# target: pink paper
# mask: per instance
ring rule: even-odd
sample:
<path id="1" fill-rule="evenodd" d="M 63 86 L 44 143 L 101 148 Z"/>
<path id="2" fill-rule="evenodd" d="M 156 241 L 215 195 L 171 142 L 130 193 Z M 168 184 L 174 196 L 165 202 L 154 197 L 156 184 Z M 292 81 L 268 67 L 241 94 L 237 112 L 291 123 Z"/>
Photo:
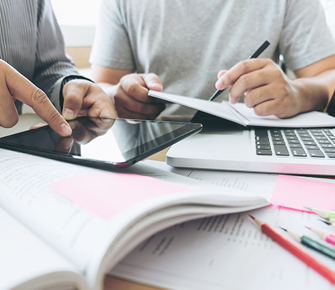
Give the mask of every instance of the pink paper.
<path id="1" fill-rule="evenodd" d="M 273 205 L 285 207 L 296 210 L 310 212 L 304 206 L 318 208 L 331 209 L 335 208 L 335 184 L 314 180 L 305 179 L 292 176 L 279 175 L 274 191 L 271 197 L 270 201 Z"/>
<path id="2" fill-rule="evenodd" d="M 118 213 L 132 205 L 146 199 L 158 196 L 182 192 L 189 192 L 189 189 L 151 177 L 144 176 L 133 174 L 111 173 L 98 173 L 73 177 L 58 181 L 49 185 L 51 189 L 89 211 L 105 220 L 109 220 Z"/>

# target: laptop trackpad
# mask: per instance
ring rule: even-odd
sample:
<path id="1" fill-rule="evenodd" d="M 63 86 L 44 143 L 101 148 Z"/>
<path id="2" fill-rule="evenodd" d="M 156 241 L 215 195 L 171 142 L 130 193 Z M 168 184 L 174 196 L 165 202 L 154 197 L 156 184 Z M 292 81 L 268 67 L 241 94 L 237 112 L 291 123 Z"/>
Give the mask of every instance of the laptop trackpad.
<path id="1" fill-rule="evenodd" d="M 250 155 L 251 149 L 251 131 L 247 130 L 239 131 L 222 131 L 216 134 L 205 134 L 201 133 L 190 137 L 172 146 L 169 152 L 168 156 L 172 157 L 182 157 L 199 159 L 230 159 L 228 160 L 244 158 L 242 156 Z"/>
<path id="2" fill-rule="evenodd" d="M 213 150 L 217 152 L 217 156 L 224 155 L 234 155 L 232 156 L 240 155 L 240 156 L 250 152 L 250 130 L 239 130 L 237 131 L 227 131 L 221 132 L 217 134 L 207 134 L 206 138 L 210 137 L 211 138 L 207 141 L 213 143 Z"/>

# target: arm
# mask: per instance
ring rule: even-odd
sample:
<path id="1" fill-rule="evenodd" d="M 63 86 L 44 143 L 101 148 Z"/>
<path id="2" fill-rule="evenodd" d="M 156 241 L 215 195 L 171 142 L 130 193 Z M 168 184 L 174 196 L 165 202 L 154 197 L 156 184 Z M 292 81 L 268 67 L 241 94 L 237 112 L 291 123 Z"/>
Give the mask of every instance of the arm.
<path id="1" fill-rule="evenodd" d="M 216 87 L 221 90 L 230 86 L 230 101 L 235 104 L 243 93 L 245 97 L 244 103 L 249 107 L 253 107 L 256 114 L 263 116 L 270 115 L 275 115 L 281 118 L 293 116 L 299 113 L 314 110 L 325 110 L 335 87 L 335 55 L 333 55 L 300 69 L 295 71 L 297 78 L 291 81 L 272 60 L 266 59 L 254 59 L 241 62 L 229 70 L 220 72 Z"/>
<path id="2" fill-rule="evenodd" d="M 33 82 L 43 90 L 44 90 L 58 110 L 62 112 L 66 119 L 72 119 L 78 116 L 105 117 L 116 117 L 114 105 L 108 97 L 99 86 L 88 80 L 80 76 L 75 66 L 69 57 L 65 54 L 63 37 L 58 24 L 52 10 L 51 3 L 47 0 L 41 0 L 38 6 L 36 53 L 35 70 Z M 64 83 L 64 78 L 70 75 L 72 80 L 68 82 Z"/>
<path id="3" fill-rule="evenodd" d="M 272 43 L 284 57 L 286 66 L 296 74 L 297 78 L 293 81 L 286 76 L 277 65 L 268 59 L 260 59 L 241 62 L 228 71 L 222 72 L 219 77 L 218 87 L 231 86 L 231 99 L 235 103 L 241 94 L 246 93 L 245 103 L 250 107 L 254 107 L 256 113 L 260 115 L 267 115 L 274 114 L 282 118 L 289 117 L 305 111 L 316 110 L 324 110 L 331 95 L 330 91 L 334 90 L 335 48 L 334 40 L 326 21 L 323 8 L 318 0 L 310 0 L 308 6 L 304 0 L 296 0 L 286 2 L 286 11 L 281 30 L 277 36 L 279 41 Z M 222 80 L 222 85 L 219 84 Z"/>
<path id="4" fill-rule="evenodd" d="M 317 110 L 326 110 L 330 100 L 334 92 L 335 88 L 335 54 L 318 62 L 301 69 L 295 71 L 295 75 L 297 76 L 296 83 L 299 84 L 306 89 L 303 93 L 311 99 L 313 99 L 313 95 L 315 100 L 319 99 L 318 103 L 314 104 L 314 108 Z M 327 105 L 323 106 L 324 102 L 323 98 L 326 98 L 326 104 Z"/>
<path id="5" fill-rule="evenodd" d="M 163 87 L 160 80 L 156 74 L 137 74 L 130 70 L 115 69 L 93 64 L 92 67 L 92 75 L 94 80 L 98 82 L 111 99 L 114 100 L 115 106 L 119 117 L 123 118 L 146 119 L 154 119 L 165 109 L 165 105 L 162 103 L 155 103 L 153 99 L 148 96 L 148 90 L 154 90 L 161 91 Z"/>
<path id="6" fill-rule="evenodd" d="M 119 1 L 115 0 L 102 0 L 100 9 L 99 20 L 96 31 L 95 38 L 90 58 L 92 65 L 92 78 L 101 85 L 110 98 L 114 101 L 118 116 L 123 118 L 146 119 L 155 119 L 166 106 L 161 103 L 154 103 L 155 101 L 148 96 L 148 89 L 158 90 L 162 90 L 162 85 L 160 79 L 154 74 L 136 74 L 137 68 L 134 60 L 132 40 L 127 30 L 125 22 L 126 17 Z"/>

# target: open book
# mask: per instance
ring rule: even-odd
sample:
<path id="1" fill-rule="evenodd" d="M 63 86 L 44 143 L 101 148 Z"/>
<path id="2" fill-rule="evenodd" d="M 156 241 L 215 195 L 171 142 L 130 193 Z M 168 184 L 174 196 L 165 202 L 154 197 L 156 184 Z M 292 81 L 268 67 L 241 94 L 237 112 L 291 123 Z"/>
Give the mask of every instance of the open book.
<path id="1" fill-rule="evenodd" d="M 255 114 L 253 108 L 249 108 L 243 103 L 237 103 L 233 105 L 227 101 L 217 102 L 212 102 L 205 100 L 164 93 L 150 90 L 148 95 L 166 101 L 178 104 L 210 114 L 236 123 L 245 126 L 279 127 L 286 128 L 306 128 L 329 127 L 335 127 L 335 118 L 326 113 L 314 111 L 303 113 L 290 118 L 281 119 L 273 115 L 263 117 Z"/>
<path id="2" fill-rule="evenodd" d="M 16 152 L 0 150 L 0 220 L 1 230 L 0 289 L 92 289 L 97 290 L 102 289 L 105 275 L 123 258 L 133 249 L 155 233 L 176 224 L 186 221 L 220 214 L 241 212 L 265 206 L 269 204 L 266 198 L 231 189 L 227 189 L 181 176 L 140 163 L 120 172 L 110 172 L 61 162 Z"/>

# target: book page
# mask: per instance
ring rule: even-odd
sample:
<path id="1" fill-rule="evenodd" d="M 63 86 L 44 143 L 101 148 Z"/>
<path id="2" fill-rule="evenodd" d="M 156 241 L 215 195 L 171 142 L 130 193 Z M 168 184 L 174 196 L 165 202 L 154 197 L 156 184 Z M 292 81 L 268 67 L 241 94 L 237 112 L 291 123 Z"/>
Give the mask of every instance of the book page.
<path id="1" fill-rule="evenodd" d="M 45 285 L 44 289 L 50 289 L 57 286 L 60 289 L 65 289 L 75 288 L 84 290 L 88 289 L 84 277 L 78 273 L 75 266 L 52 248 L 45 243 L 6 212 L 0 206 L 0 229 L 1 233 L 0 246 L 0 271 L 1 275 L 0 284 L 0 289 L 11 289 L 15 287 L 26 290 L 33 289 L 40 289 L 41 285 Z M 63 284 L 64 288 L 61 287 Z"/>
<path id="2" fill-rule="evenodd" d="M 259 228 L 248 216 L 248 213 L 270 224 L 290 240 L 295 241 L 285 232 L 279 229 L 278 226 L 293 230 L 299 231 L 308 236 L 313 237 L 305 226 L 314 227 L 328 231 L 330 227 L 320 222 L 316 215 L 279 208 L 268 207 L 245 213 L 219 216 L 202 219 L 180 224 L 158 233 L 152 236 L 135 249 L 112 270 L 111 275 L 147 284 L 170 289 L 216 289 L 257 290 L 306 289 L 310 290 L 319 289 L 333 289 L 331 283 L 261 232 Z M 330 268 L 335 272 L 335 265 L 332 259 L 297 243 L 301 247 Z"/>
<path id="3" fill-rule="evenodd" d="M 106 171 L 70 164 L 35 156 L 4 150 L 0 150 L 0 157 L 0 202 L 5 209 L 47 243 L 70 260 L 76 267 L 79 272 L 85 273 L 89 283 L 100 288 L 102 284 L 101 268 L 110 267 L 118 261 L 101 263 L 110 245 L 117 242 L 120 234 L 128 229 L 138 217 L 143 216 L 152 209 L 173 202 L 193 203 L 195 202 L 219 205 L 230 205 L 235 211 L 240 206 L 260 207 L 266 204 L 265 198 L 247 195 L 240 191 L 232 189 L 223 192 L 221 188 L 215 188 L 206 184 L 199 186 L 199 182 L 162 170 L 146 165 L 138 164 L 121 172 L 132 174 L 140 174 L 148 178 L 155 177 L 163 182 L 168 181 L 175 183 L 175 187 L 171 189 L 171 184 L 158 184 L 152 194 L 160 198 L 149 198 L 144 203 L 134 204 L 126 210 L 125 204 L 122 209 L 113 210 L 112 214 L 103 208 L 107 203 L 112 204 L 120 199 L 127 200 L 124 194 L 133 194 L 134 189 L 122 191 L 121 186 L 126 184 L 125 189 L 132 185 L 132 179 L 121 184 L 115 180 L 111 183 L 99 183 L 107 179 L 99 179 Z M 106 190 L 102 196 L 88 185 L 96 180 L 100 180 L 96 190 Z M 195 195 L 189 190 L 204 189 L 201 194 Z M 78 180 L 84 180 L 86 184 L 76 187 Z M 164 194 L 164 190 L 156 190 L 163 186 L 170 191 Z M 137 236 L 138 243 L 148 236 Z M 148 220 L 154 222 L 155 215 L 151 215 Z M 128 198 L 128 202 L 132 202 L 132 198 Z M 150 182 L 144 186 L 150 187 Z M 113 198 L 107 196 L 112 194 Z"/>
<path id="4" fill-rule="evenodd" d="M 0 192 L 0 202 L 6 210 L 53 248 L 73 263 L 78 272 L 85 273 L 92 287 L 96 289 L 95 285 L 101 262 L 109 246 L 119 233 L 125 229 L 130 222 L 136 219 L 137 215 L 151 207 L 150 201 L 142 208 L 135 209 L 131 212 L 119 214 L 114 212 L 117 217 L 101 215 L 100 210 L 105 204 L 106 199 L 99 199 L 99 193 L 95 194 L 90 187 L 75 189 L 77 178 L 85 175 L 86 181 L 94 183 L 94 178 L 100 174 L 106 174 L 106 171 L 60 162 L 40 157 L 5 150 L 1 150 L 0 159 Z M 61 195 L 50 186 L 69 178 L 74 178 L 71 191 L 77 193 L 82 193 L 82 199 L 74 200 L 61 188 Z M 93 200 L 98 208 L 89 208 L 88 194 L 97 198 Z M 114 199 L 123 192 L 113 190 L 113 185 L 108 184 L 110 193 L 114 194 Z M 148 176 L 151 172 L 146 172 Z"/>

